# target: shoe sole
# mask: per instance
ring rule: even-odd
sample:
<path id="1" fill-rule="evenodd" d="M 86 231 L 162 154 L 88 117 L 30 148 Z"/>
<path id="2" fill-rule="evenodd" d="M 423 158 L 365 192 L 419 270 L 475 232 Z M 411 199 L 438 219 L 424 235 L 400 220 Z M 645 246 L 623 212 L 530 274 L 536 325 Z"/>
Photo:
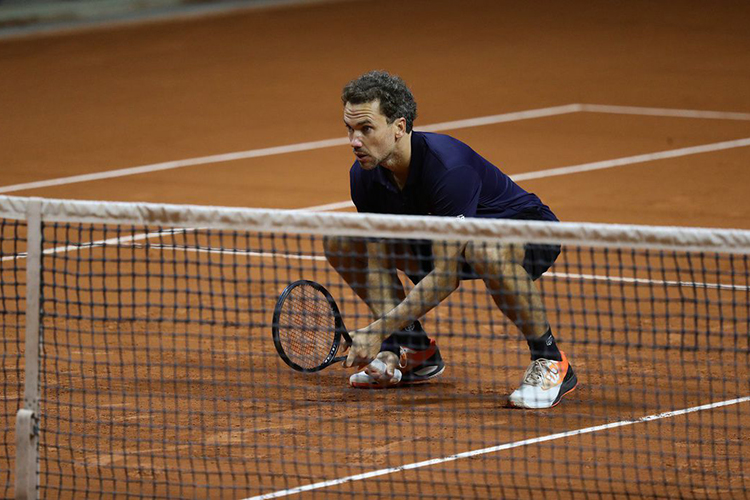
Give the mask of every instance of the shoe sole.
<path id="1" fill-rule="evenodd" d="M 569 368 L 563 381 L 559 392 L 557 396 L 550 406 L 540 407 L 531 407 L 515 404 L 510 398 L 507 402 L 507 406 L 514 408 L 529 409 L 547 409 L 552 408 L 558 405 L 564 396 L 572 392 L 577 388 L 578 380 L 571 366 L 569 364 Z"/>
<path id="2" fill-rule="evenodd" d="M 568 394 L 572 392 L 576 389 L 578 384 L 578 379 L 570 365 L 568 372 L 561 385 L 561 389 L 553 404 L 549 407 L 552 408 L 559 404 L 563 397 Z"/>
<path id="3" fill-rule="evenodd" d="M 441 375 L 445 370 L 445 365 L 443 365 L 438 371 L 432 374 L 413 379 L 403 378 L 399 384 L 400 385 L 402 384 L 407 385 L 416 384 L 426 382 Z M 409 373 L 403 375 L 403 377 L 407 377 Z"/>
<path id="4" fill-rule="evenodd" d="M 391 385 L 386 385 L 363 383 L 356 383 L 354 384 L 350 383 L 350 387 L 361 389 L 387 389 L 394 388 L 405 385 L 413 385 L 428 382 L 428 381 L 437 377 L 443 373 L 445 369 L 444 365 L 439 371 L 426 377 L 413 380 L 405 380 L 403 379 L 399 382 L 395 384 Z"/>

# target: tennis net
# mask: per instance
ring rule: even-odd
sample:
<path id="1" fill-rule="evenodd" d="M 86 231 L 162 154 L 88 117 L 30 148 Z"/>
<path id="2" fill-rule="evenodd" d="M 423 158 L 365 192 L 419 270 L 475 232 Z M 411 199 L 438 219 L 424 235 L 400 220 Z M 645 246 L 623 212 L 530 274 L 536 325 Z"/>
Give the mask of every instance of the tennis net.
<path id="1" fill-rule="evenodd" d="M 633 497 L 747 498 L 750 492 L 750 231 L 390 216 L 0 197 L 0 321 L 2 328 L 0 498 L 281 498 L 341 498 L 364 494 L 369 498 L 592 498 Z M 514 299 L 488 292 L 483 279 L 463 279 L 458 289 L 420 320 L 425 331 L 436 340 L 447 368 L 430 382 L 379 390 L 350 388 L 348 378 L 355 371 L 336 364 L 311 374 L 292 370 L 278 355 L 271 335 L 273 311 L 281 291 L 300 278 L 320 283 L 331 292 L 349 329 L 364 328 L 374 317 L 328 261 L 339 257 L 339 270 L 359 272 L 364 249 L 381 262 L 404 261 L 424 271 L 426 241 L 449 249 L 469 241 L 475 248 L 521 247 L 529 243 L 563 245 L 556 263 L 536 282 L 546 319 L 577 374 L 579 386 L 551 410 L 511 409 L 507 396 L 519 387 L 531 359 L 524 337 L 495 303 Z M 415 286 L 404 273 L 398 273 L 408 292 Z M 519 284 L 516 294 L 533 294 Z M 378 248 L 394 254 L 372 255 Z"/>

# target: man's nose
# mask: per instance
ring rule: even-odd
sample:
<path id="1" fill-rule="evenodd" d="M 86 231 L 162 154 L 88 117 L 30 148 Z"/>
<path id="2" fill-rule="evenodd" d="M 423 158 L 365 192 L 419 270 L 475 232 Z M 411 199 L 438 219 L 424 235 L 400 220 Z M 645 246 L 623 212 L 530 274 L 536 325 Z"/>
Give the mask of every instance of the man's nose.
<path id="1" fill-rule="evenodd" d="M 358 148 L 362 147 L 363 144 L 360 137 L 356 134 L 350 134 L 349 139 L 350 145 L 354 148 Z"/>

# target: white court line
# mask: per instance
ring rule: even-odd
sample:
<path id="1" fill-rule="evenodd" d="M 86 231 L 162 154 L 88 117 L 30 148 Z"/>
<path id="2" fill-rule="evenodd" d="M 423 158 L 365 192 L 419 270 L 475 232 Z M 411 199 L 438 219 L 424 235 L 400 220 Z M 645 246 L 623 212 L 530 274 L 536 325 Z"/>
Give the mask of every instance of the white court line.
<path id="1" fill-rule="evenodd" d="M 658 280 L 639 278 L 570 273 L 552 272 L 547 272 L 543 275 L 563 279 L 589 281 L 596 281 L 642 285 L 649 285 L 711 289 L 716 289 L 738 291 L 750 291 L 750 286 L 744 285 L 732 285 L 716 283 L 668 280 Z M 303 254 L 295 254 L 271 252 L 243 251 L 209 247 L 183 247 L 171 245 L 158 245 L 147 245 L 155 249 L 213 254 L 235 255 L 265 258 L 282 258 L 324 262 L 328 260 L 323 256 Z"/>
<path id="2" fill-rule="evenodd" d="M 127 168 L 19 184 L 0 187 L 0 194 L 17 191 L 114 178 L 193 166 L 269 156 L 320 149 L 349 144 L 346 137 L 316 141 L 230 153 L 180 160 Z M 425 126 L 422 130 L 436 131 L 485 125 L 520 120 L 552 116 L 580 111 L 580 105 L 573 104 L 495 115 L 464 120 L 439 123 Z"/>
<path id="3" fill-rule="evenodd" d="M 336 202 L 322 205 L 314 206 L 298 210 L 317 211 L 323 211 L 336 210 L 353 207 L 355 206 L 351 200 Z"/>
<path id="4" fill-rule="evenodd" d="M 566 105 L 516 112 L 512 112 L 468 119 L 444 122 L 435 124 L 415 127 L 417 131 L 434 132 L 452 130 L 503 123 L 544 117 L 548 117 L 578 112 L 582 111 L 582 105 L 578 104 L 570 104 Z"/>
<path id="5" fill-rule="evenodd" d="M 606 169 L 647 162 L 731 149 L 750 146 L 750 138 L 741 139 L 688 147 L 613 159 L 576 165 L 548 169 L 511 175 L 511 179 L 517 182 L 528 180 Z M 297 209 L 298 210 L 320 211 L 335 210 L 349 208 L 354 206 L 351 200 L 343 201 Z M 13 260 L 19 256 L 3 256 L 1 261 Z M 166 233 L 152 233 L 153 237 Z M 51 249 L 44 252 L 57 253 Z M 101 242 L 95 242 L 91 245 Z"/>
<path id="6" fill-rule="evenodd" d="M 731 149 L 750 146 L 750 138 L 741 139 L 668 150 L 588 163 L 541 170 L 511 175 L 511 179 L 516 182 L 542 178 L 586 172 L 660 160 Z M 351 201 L 343 201 L 308 208 L 307 210 L 336 210 L 355 206 Z"/>
<path id="7" fill-rule="evenodd" d="M 750 113 L 745 113 L 695 110 L 643 107 L 605 105 L 587 104 L 581 104 L 581 112 L 587 112 L 617 114 L 624 114 L 646 116 L 674 117 L 683 118 L 712 119 L 727 120 L 750 121 Z"/>
<path id="8" fill-rule="evenodd" d="M 689 281 L 656 280 L 640 278 L 609 276 L 586 274 L 546 272 L 544 276 L 573 280 L 590 281 L 598 281 L 618 283 L 667 286 L 709 289 L 716 289 L 738 291 L 750 291 L 750 286 L 744 285 L 731 285 L 716 283 L 693 282 Z"/>
<path id="9" fill-rule="evenodd" d="M 750 291 L 750 286 L 700 282 L 668 280 L 656 280 L 639 278 L 556 272 L 546 272 L 545 276 L 571 280 L 596 281 L 642 285 L 649 285 L 729 290 L 736 291 Z M 230 255 L 266 258 L 278 258 L 325 262 L 327 258 L 323 256 L 304 254 L 297 254 L 229 249 L 210 247 L 190 247 L 174 245 L 148 244 L 147 248 L 168 251 L 181 251 L 195 253 Z M 132 242 L 170 234 L 192 232 L 188 228 L 178 230 L 168 230 L 125 237 L 107 239 L 79 245 L 70 245 L 47 249 L 42 253 L 49 254 L 78 251 L 85 249 L 108 246 L 119 247 Z M 2 257 L 3 261 L 26 257 L 25 253 L 15 256 Z"/>
<path id="10" fill-rule="evenodd" d="M 319 261 L 323 262 L 328 260 L 323 256 L 270 252 L 254 251 L 232 250 L 220 248 L 206 247 L 185 247 L 170 245 L 153 245 L 149 244 L 148 249 L 154 249 L 180 251 L 196 253 L 231 255 L 267 258 L 277 258 L 292 259 L 314 261 Z"/>
<path id="11" fill-rule="evenodd" d="M 674 158 L 691 155 L 750 146 L 750 138 L 740 139 L 663 151 L 589 163 L 524 173 L 511 176 L 514 181 L 521 181 L 598 170 L 664 159 Z"/>
<path id="12" fill-rule="evenodd" d="M 58 253 L 79 251 L 84 249 L 109 246 L 122 246 L 122 244 L 172 234 L 187 233 L 193 231 L 193 229 L 168 229 L 159 232 L 143 233 L 125 237 L 117 237 L 78 244 L 74 244 L 61 246 L 45 249 L 42 253 L 48 255 L 53 255 Z M 26 251 L 18 254 L 2 257 L 0 261 L 4 262 L 7 261 L 26 258 L 27 254 Z"/>
<path id="13" fill-rule="evenodd" d="M 717 289 L 737 291 L 750 291 L 750 286 L 744 285 L 732 285 L 717 283 L 668 280 L 658 280 L 639 278 L 570 273 L 554 272 L 547 272 L 543 275 L 563 279 L 589 281 L 597 281 L 638 285 L 651 285 L 710 289 Z M 184 247 L 172 245 L 158 245 L 147 245 L 155 249 L 213 254 L 235 255 L 265 258 L 282 258 L 324 262 L 328 260 L 324 256 L 270 252 L 246 251 L 231 250 L 211 247 Z"/>
<path id="14" fill-rule="evenodd" d="M 730 149 L 750 146 L 750 138 L 741 139 L 675 149 L 589 163 L 548 169 L 512 175 L 512 179 L 517 182 L 528 180 L 611 168 L 639 163 Z M 338 202 L 298 209 L 316 211 L 334 210 L 353 207 L 351 200 Z M 122 242 L 133 241 L 155 237 L 165 234 L 170 234 L 170 231 L 166 231 L 123 238 L 114 238 L 113 240 Z M 1 261 L 7 261 L 25 257 L 25 254 L 20 254 L 2 257 Z M 69 249 L 68 247 L 56 247 L 58 248 L 44 250 L 44 254 L 55 253 Z M 106 243 L 106 241 L 87 243 L 87 245 L 94 245 Z M 551 108 L 544 108 L 544 113 L 549 113 Z M 495 115 L 495 118 L 504 117 L 507 115 Z M 70 247 L 71 250 L 76 250 L 80 247 Z M 327 141 L 318 141 L 322 143 Z"/>
<path id="15" fill-rule="evenodd" d="M 668 280 L 658 280 L 639 278 L 557 272 L 547 272 L 543 275 L 560 279 L 588 281 L 596 281 L 642 285 L 649 285 L 711 289 L 719 289 L 737 291 L 750 291 L 750 286 L 744 285 L 732 285 L 716 283 Z M 328 260 L 323 256 L 304 254 L 295 254 L 271 252 L 247 251 L 209 247 L 186 247 L 174 245 L 148 245 L 148 248 L 197 253 L 232 255 L 266 258 L 281 258 L 324 262 Z"/>
<path id="16" fill-rule="evenodd" d="M 372 471 L 364 473 L 268 493 L 244 499 L 245 500 L 264 500 L 294 495 L 299 493 L 377 477 L 404 471 L 421 468 L 506 450 L 576 436 L 667 418 L 674 417 L 700 411 L 713 409 L 737 404 L 750 401 L 750 395 L 739 398 L 668 412 L 645 416 L 634 420 L 626 420 L 538 437 L 456 454 L 447 457 L 437 458 L 409 464 Z"/>
<path id="17" fill-rule="evenodd" d="M 0 187 L 0 194 L 22 190 L 32 189 L 99 180 L 129 176 L 192 166 L 217 163 L 296 152 L 312 150 L 347 144 L 346 138 L 333 139 L 301 143 L 284 146 L 272 147 L 246 151 L 214 155 L 189 159 L 172 161 L 154 164 L 72 176 Z"/>
<path id="18" fill-rule="evenodd" d="M 93 173 L 4 186 L 0 186 L 0 194 L 5 193 L 127 176 L 200 165 L 217 163 L 320 149 L 348 144 L 347 138 L 336 138 L 289 145 L 207 156 Z M 622 106 L 616 106 L 589 104 L 570 104 L 564 105 L 474 118 L 426 125 L 416 129 L 434 132 L 472 127 L 580 112 L 605 113 L 692 118 L 739 120 L 750 120 L 750 114 L 729 112 Z"/>

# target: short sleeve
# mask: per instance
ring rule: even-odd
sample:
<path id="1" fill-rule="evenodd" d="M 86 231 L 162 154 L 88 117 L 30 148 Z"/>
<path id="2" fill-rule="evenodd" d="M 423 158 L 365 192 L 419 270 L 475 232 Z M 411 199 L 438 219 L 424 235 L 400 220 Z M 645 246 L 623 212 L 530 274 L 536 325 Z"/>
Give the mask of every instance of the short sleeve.
<path id="1" fill-rule="evenodd" d="M 481 191 L 481 181 L 475 170 L 468 166 L 461 166 L 449 170 L 441 178 L 435 187 L 432 197 L 433 214 L 441 216 L 457 216 L 472 217 L 476 215 Z"/>

